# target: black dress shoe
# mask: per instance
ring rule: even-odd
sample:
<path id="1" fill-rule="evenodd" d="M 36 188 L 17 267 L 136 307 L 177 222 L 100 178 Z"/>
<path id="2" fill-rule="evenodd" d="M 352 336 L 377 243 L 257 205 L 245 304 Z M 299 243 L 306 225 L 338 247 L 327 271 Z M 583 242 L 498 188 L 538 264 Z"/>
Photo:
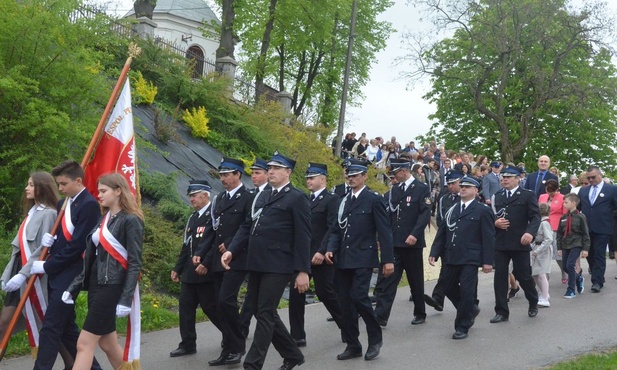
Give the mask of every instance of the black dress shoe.
<path id="1" fill-rule="evenodd" d="M 375 317 L 378 324 L 382 327 L 386 327 L 387 325 L 387 320 L 381 318 L 376 316 L 377 317 Z"/>
<path id="2" fill-rule="evenodd" d="M 346 348 L 344 352 L 338 355 L 337 354 L 337 359 L 340 360 L 346 360 L 362 356 L 362 352 L 361 348 L 356 349 L 354 348 L 348 348 L 350 347 Z"/>
<path id="3" fill-rule="evenodd" d="M 284 359 L 283 365 L 276 370 L 290 370 L 297 366 L 299 366 L 303 364 L 305 362 L 304 359 L 298 360 Z"/>
<path id="4" fill-rule="evenodd" d="M 459 339 L 463 339 L 467 338 L 468 334 L 468 333 L 457 330 L 452 336 L 452 339 L 459 340 Z"/>
<path id="5" fill-rule="evenodd" d="M 426 318 L 421 316 L 415 316 L 413 320 L 411 322 L 412 325 L 417 325 L 425 323 Z"/>
<path id="6" fill-rule="evenodd" d="M 490 323 L 496 323 L 508 321 L 508 317 L 506 317 L 500 314 L 496 314 L 490 321 Z"/>
<path id="7" fill-rule="evenodd" d="M 532 318 L 537 316 L 538 312 L 538 308 L 536 307 L 534 308 L 529 308 L 528 312 L 528 316 Z"/>
<path id="8" fill-rule="evenodd" d="M 591 290 L 594 293 L 598 293 L 603 288 L 598 284 L 597 283 L 592 285 Z"/>
<path id="9" fill-rule="evenodd" d="M 475 323 L 475 319 L 479 314 L 481 310 L 480 310 L 479 306 L 475 305 L 474 306 L 474 307 L 471 320 L 470 321 L 470 329 Z M 455 339 L 461 339 L 459 338 L 452 338 Z"/>
<path id="10" fill-rule="evenodd" d="M 425 294 L 424 297 L 425 303 L 430 306 L 434 308 L 436 310 L 440 312 L 443 311 L 443 304 L 440 304 L 436 299 L 431 296 Z"/>
<path id="11" fill-rule="evenodd" d="M 365 353 L 364 359 L 367 361 L 373 360 L 375 358 L 379 355 L 381 346 L 382 346 L 382 342 L 379 343 L 374 345 L 370 345 L 367 350 L 366 355 Z"/>
<path id="12" fill-rule="evenodd" d="M 241 361 L 243 353 L 231 353 L 225 358 L 224 362 L 224 366 L 225 365 L 239 364 Z"/>
<path id="13" fill-rule="evenodd" d="M 170 357 L 177 357 L 194 354 L 196 353 L 196 350 L 195 349 L 191 350 L 187 350 L 183 348 L 178 348 L 170 352 Z"/>
<path id="14" fill-rule="evenodd" d="M 305 339 L 294 339 L 294 341 L 298 348 L 299 347 L 304 347 L 308 344 L 307 343 Z"/>

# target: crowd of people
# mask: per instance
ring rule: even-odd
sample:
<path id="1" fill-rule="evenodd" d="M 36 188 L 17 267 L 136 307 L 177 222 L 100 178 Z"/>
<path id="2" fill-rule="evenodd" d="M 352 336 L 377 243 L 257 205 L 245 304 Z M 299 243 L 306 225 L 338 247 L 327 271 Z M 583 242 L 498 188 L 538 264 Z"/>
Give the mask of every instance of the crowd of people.
<path id="1" fill-rule="evenodd" d="M 328 166 L 311 161 L 305 173 L 307 195 L 289 182 L 296 161 L 276 151 L 269 160 L 256 159 L 250 168 L 253 189 L 243 186 L 244 162 L 224 156 L 218 170 L 225 191 L 215 195 L 208 180 L 198 179 L 188 183 L 187 194 L 194 211 L 186 222 L 182 248 L 169 279 L 181 284 L 179 300 L 180 343 L 169 355 L 179 357 L 196 353 L 196 310 L 199 306 L 222 334 L 221 356 L 208 362 L 210 366 L 233 365 L 242 362 L 245 369 L 262 369 L 271 343 L 284 360 L 279 370 L 290 370 L 306 361 L 300 348 L 307 345 L 304 318 L 305 295 L 313 278 L 316 294 L 339 329 L 344 350 L 335 357 L 341 361 L 363 356 L 367 362 L 377 357 L 383 344 L 382 328 L 388 325 L 398 285 L 405 272 L 413 303 L 412 326 L 426 323 L 426 306 L 442 311 L 446 296 L 457 309 L 452 340 L 467 338 L 481 307 L 477 298 L 478 272 L 494 273 L 495 314 L 490 323 L 509 321 L 508 301 L 522 290 L 529 304 L 528 317 L 537 317 L 540 308 L 551 306 L 548 284 L 552 260 L 558 260 L 565 291 L 563 297 L 570 299 L 585 292 L 585 280 L 580 258 L 587 258 L 591 279 L 590 292 L 600 292 L 605 282 L 606 248 L 614 245 L 614 215 L 617 210 L 617 188 L 604 180 L 601 170 L 593 165 L 579 175 L 568 176 L 568 184 L 559 188 L 560 173 L 551 169 L 549 156 L 538 157 L 538 170 L 527 175 L 524 164 L 504 163 L 468 153 L 449 151 L 433 142 L 416 149 L 414 141 L 402 147 L 393 136 L 389 142 L 348 134 L 343 145 L 344 181 L 328 191 Z M 75 162 L 66 162 L 47 174 L 33 173 L 26 189 L 27 215 L 14 242 L 13 256 L 2 277 L 4 291 L 17 292 L 31 274 L 47 274 L 47 312 L 42 326 L 35 369 L 50 369 L 60 352 L 68 369 L 100 368 L 93 355 L 97 344 L 103 349 L 115 370 L 137 368 L 139 364 L 124 361 L 115 333 L 115 316 L 125 316 L 134 310 L 143 238 L 143 218 L 122 176 L 113 173 L 98 180 L 98 203 L 83 186 L 83 170 Z M 61 231 L 54 236 L 48 234 L 62 201 L 54 209 L 53 177 L 69 203 Z M 75 326 L 74 300 L 80 289 L 88 289 L 88 316 L 80 334 Z M 430 295 L 424 291 L 424 266 L 442 261 L 438 281 Z M 381 195 L 366 186 L 370 166 L 381 168 L 379 180 L 388 184 L 389 190 Z M 277 313 L 279 301 L 287 285 L 290 289 L 289 331 Z M 9 293 L 0 320 L 1 329 L 19 297 L 19 293 Z M 433 244 L 427 243 L 424 232 L 433 219 L 438 228 Z M 359 339 L 359 317 L 364 321 L 368 336 L 366 351 Z M 248 287 L 243 307 L 238 306 L 239 290 L 248 277 Z M 251 318 L 257 322 L 250 348 L 245 350 Z M 372 297 L 369 291 L 374 269 L 380 272 Z M 36 261 L 43 248 L 51 248 L 47 261 Z M 431 248 L 427 262 L 422 254 L 425 247 Z"/>

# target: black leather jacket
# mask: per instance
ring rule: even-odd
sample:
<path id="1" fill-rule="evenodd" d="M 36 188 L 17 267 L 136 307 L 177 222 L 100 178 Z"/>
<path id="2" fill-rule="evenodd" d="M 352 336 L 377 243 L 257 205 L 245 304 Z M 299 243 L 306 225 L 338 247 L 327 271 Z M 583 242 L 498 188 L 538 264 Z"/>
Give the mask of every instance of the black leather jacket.
<path id="1" fill-rule="evenodd" d="M 99 284 L 123 284 L 124 288 L 118 304 L 131 308 L 133 295 L 138 279 L 142 262 L 142 247 L 144 236 L 144 223 L 139 217 L 120 211 L 108 222 L 108 228 L 114 237 L 127 249 L 128 257 L 128 271 L 108 253 L 100 243 L 96 248 L 92 242 L 92 235 L 100 225 L 103 218 L 100 219 L 98 225 L 90 233 L 87 238 L 87 245 L 85 253 L 83 270 L 73 281 L 67 290 L 74 299 L 81 290 L 88 290 L 92 265 L 97 257 L 97 280 Z"/>

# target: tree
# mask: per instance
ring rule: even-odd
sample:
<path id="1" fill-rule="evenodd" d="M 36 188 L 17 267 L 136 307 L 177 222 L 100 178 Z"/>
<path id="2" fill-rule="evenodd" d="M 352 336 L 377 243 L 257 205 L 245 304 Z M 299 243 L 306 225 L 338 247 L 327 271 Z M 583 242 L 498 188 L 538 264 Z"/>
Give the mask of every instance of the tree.
<path id="1" fill-rule="evenodd" d="M 261 0 L 246 0 L 235 6 L 236 16 L 234 27 L 242 42 L 241 64 L 246 77 L 256 80 L 256 99 L 265 91 L 265 83 L 291 93 L 293 114 L 305 121 L 319 124 L 331 128 L 335 127 L 338 116 L 336 112 L 340 98 L 349 30 L 349 21 L 351 14 L 351 0 L 333 0 L 324 2 Z M 363 0 L 359 3 L 350 91 L 351 103 L 359 103 L 361 96 L 361 87 L 368 81 L 370 68 L 376 53 L 385 46 L 385 41 L 392 31 L 390 23 L 376 20 L 378 16 L 392 4 L 389 0 Z"/>
<path id="2" fill-rule="evenodd" d="M 613 168 L 617 162 L 614 157 L 605 154 L 613 151 L 617 130 L 614 124 L 617 86 L 616 70 L 611 61 L 611 49 L 605 42 L 612 26 L 604 6 L 598 3 L 590 4 L 579 10 L 573 8 L 564 0 L 485 0 L 466 2 L 463 7 L 459 1 L 422 0 L 415 3 L 426 7 L 434 24 L 442 29 L 454 28 L 450 36 L 431 44 L 417 35 L 407 35 L 406 39 L 410 54 L 405 58 L 415 66 L 407 75 L 410 80 L 427 75 L 431 77 L 432 89 L 424 98 L 437 104 L 437 112 L 430 117 L 436 121 L 429 134 L 444 139 L 448 147 L 500 156 L 503 161 L 534 163 L 539 154 L 548 154 L 561 169 L 571 171 L 584 167 L 586 161 Z"/>

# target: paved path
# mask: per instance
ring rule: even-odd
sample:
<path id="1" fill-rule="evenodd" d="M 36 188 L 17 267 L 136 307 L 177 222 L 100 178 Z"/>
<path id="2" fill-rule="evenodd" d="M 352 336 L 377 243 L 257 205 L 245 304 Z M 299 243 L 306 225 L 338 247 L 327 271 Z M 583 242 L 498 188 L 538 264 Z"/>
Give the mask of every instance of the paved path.
<path id="1" fill-rule="evenodd" d="M 586 282 L 586 292 L 572 300 L 562 299 L 565 289 L 561 283 L 557 265 L 554 265 L 550 286 L 552 299 L 550 308 L 542 309 L 535 319 L 527 318 L 527 303 L 522 294 L 511 301 L 510 322 L 490 325 L 489 320 L 493 315 L 493 303 L 492 274 L 480 274 L 479 293 L 481 312 L 467 339 L 459 341 L 451 340 L 455 311 L 449 301 L 441 314 L 428 307 L 427 323 L 411 327 L 412 310 L 408 287 L 400 288 L 394 305 L 391 319 L 384 331 L 384 346 L 377 360 L 367 362 L 361 358 L 337 362 L 336 355 L 345 349 L 335 324 L 326 322 L 327 312 L 321 304 L 309 305 L 306 311 L 306 326 L 308 346 L 303 349 L 307 361 L 298 370 L 362 369 L 533 369 L 584 353 L 617 346 L 617 322 L 615 318 L 617 303 L 617 268 L 614 261 L 607 260 L 607 282 L 600 294 L 589 293 L 590 281 Z M 207 361 L 219 356 L 221 336 L 210 322 L 199 324 L 198 354 L 182 358 L 170 358 L 168 353 L 176 347 L 179 340 L 178 329 L 172 329 L 144 334 L 142 338 L 142 361 L 144 370 L 193 369 L 208 369 Z M 26 357 L 2 360 L 0 369 L 21 370 L 32 369 L 33 359 Z M 264 369 L 276 369 L 283 361 L 271 346 Z M 105 356 L 98 354 L 105 369 L 110 368 Z M 366 347 L 366 333 L 361 323 L 361 340 Z M 432 291 L 435 281 L 426 282 L 427 291 Z M 281 310 L 282 319 L 287 323 L 287 310 Z M 54 369 L 62 369 L 60 359 Z M 228 368 L 240 369 L 239 365 Z"/>

